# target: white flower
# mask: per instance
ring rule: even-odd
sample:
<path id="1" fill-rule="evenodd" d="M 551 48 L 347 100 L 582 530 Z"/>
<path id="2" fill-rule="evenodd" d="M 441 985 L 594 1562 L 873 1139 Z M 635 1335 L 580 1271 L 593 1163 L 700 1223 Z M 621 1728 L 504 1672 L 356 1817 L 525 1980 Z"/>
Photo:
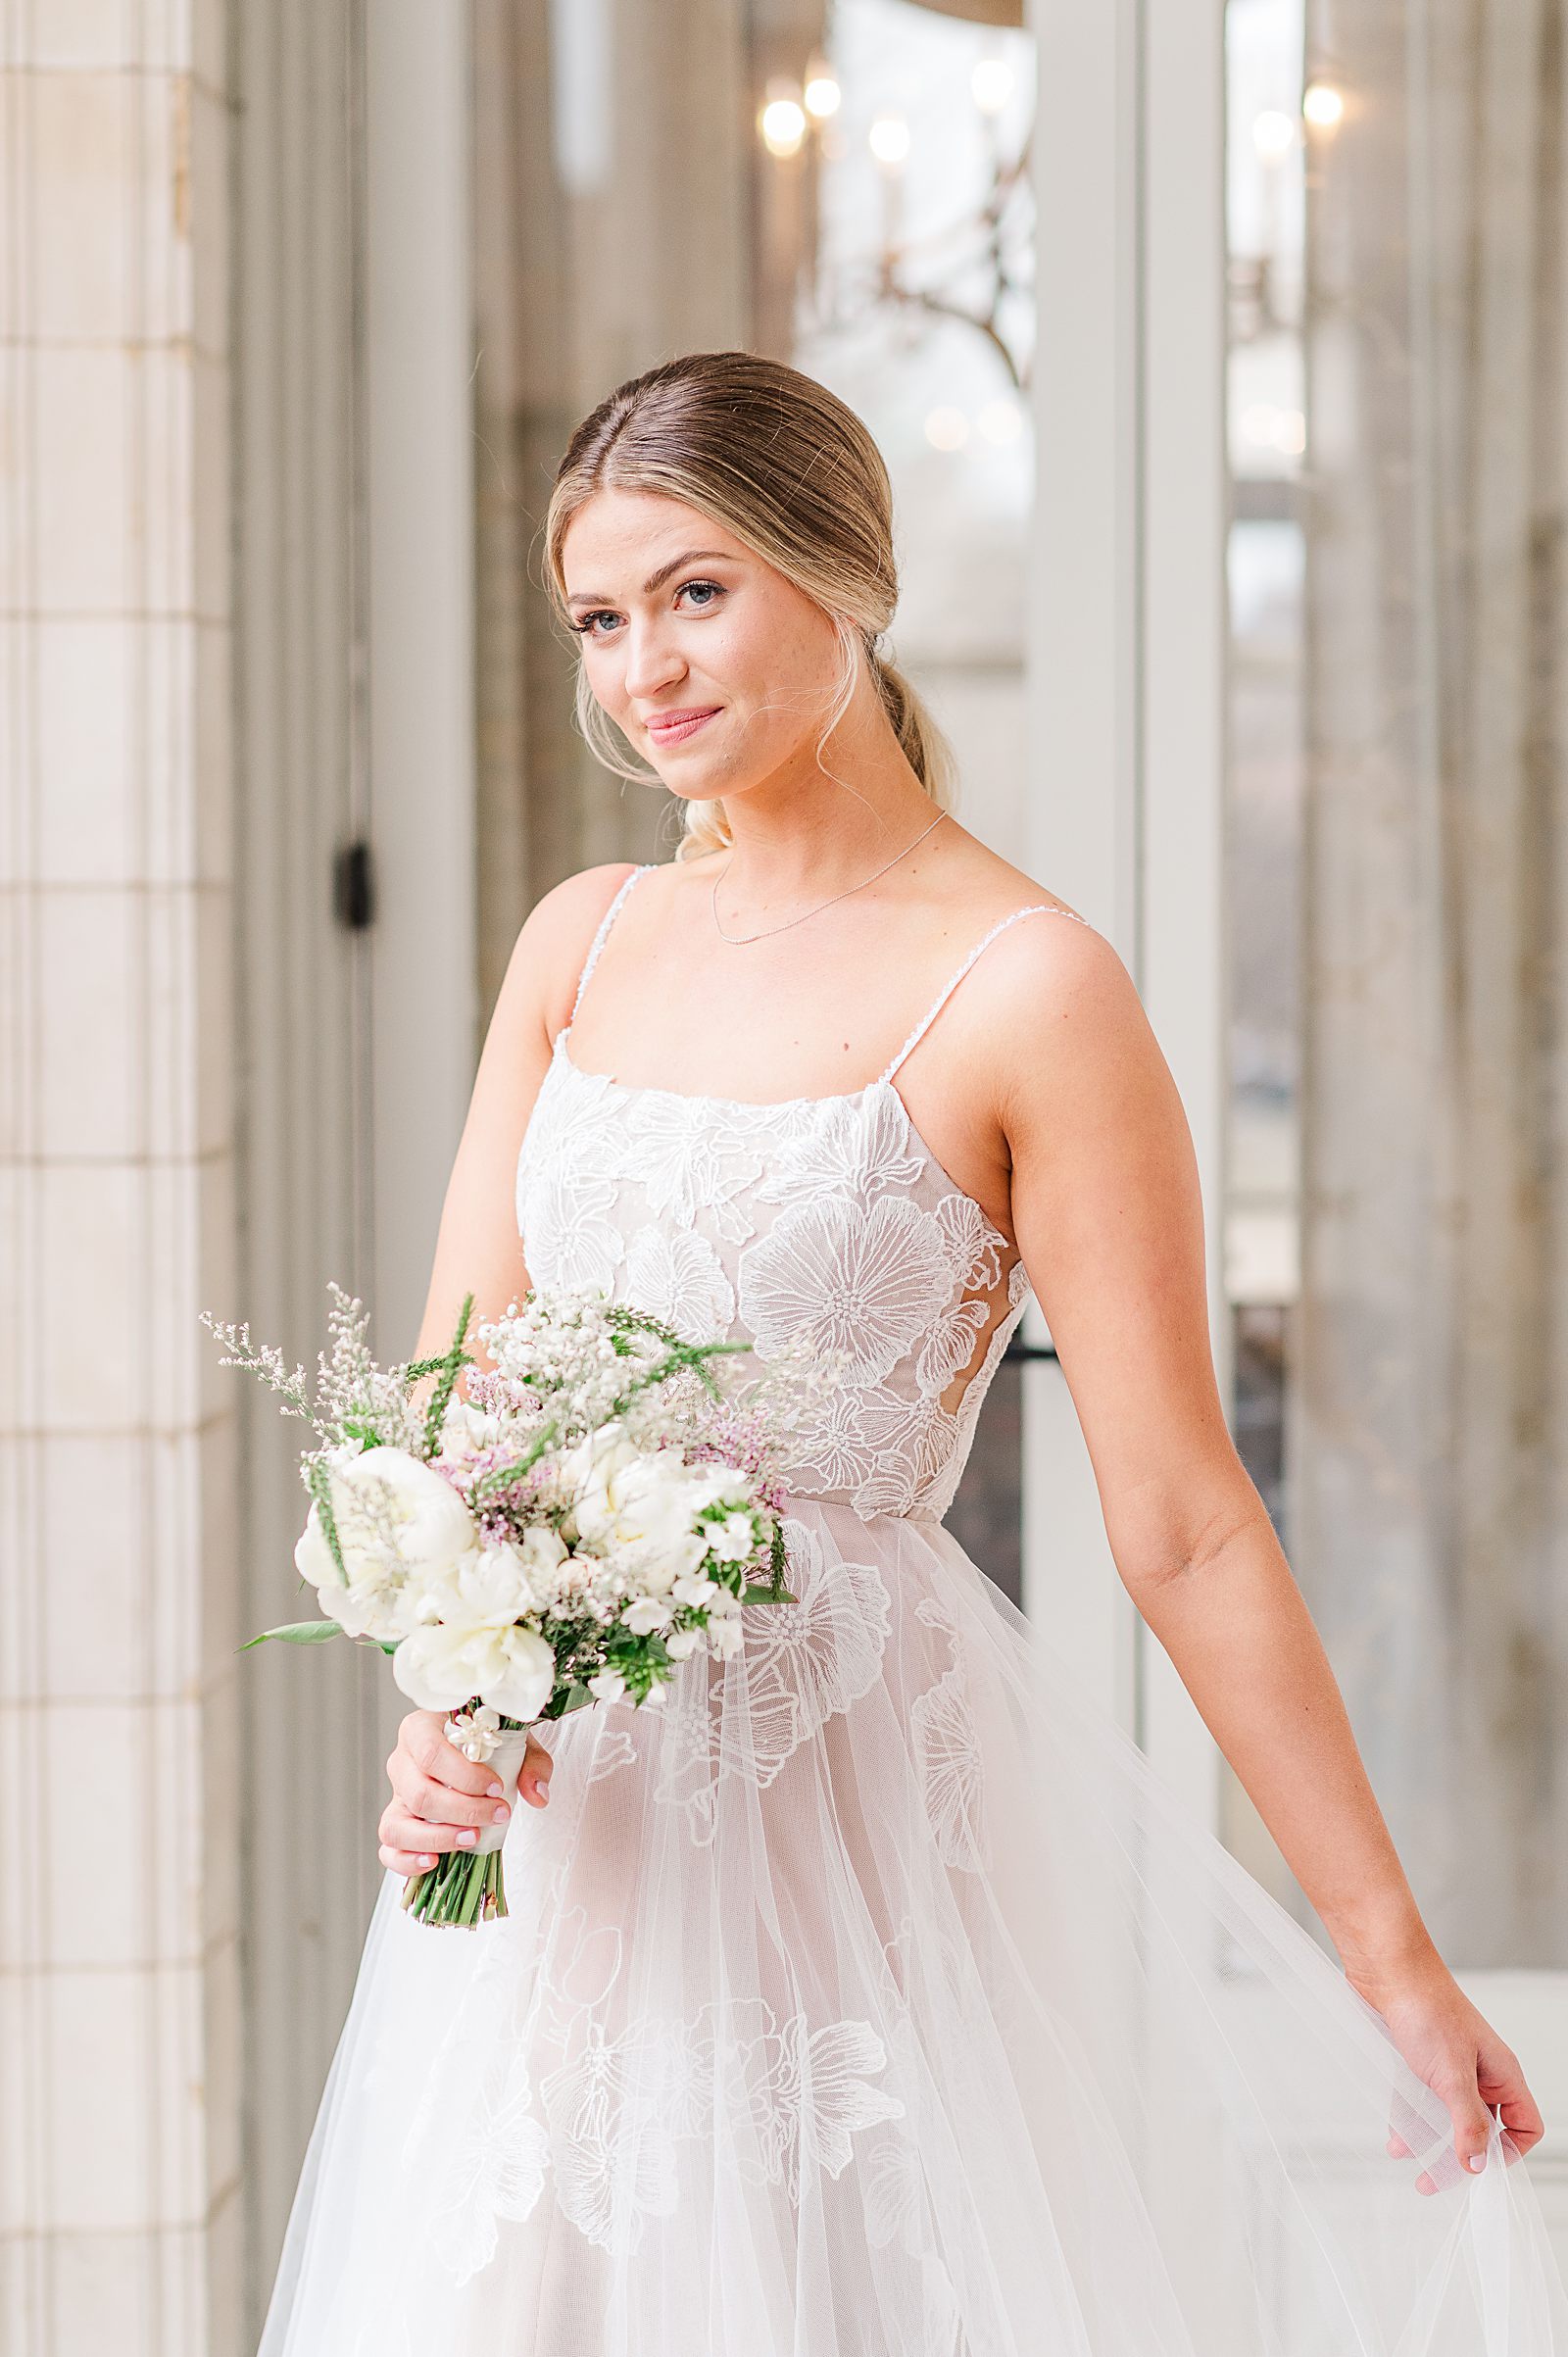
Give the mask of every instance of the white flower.
<path id="1" fill-rule="evenodd" d="M 586 1451 L 581 1444 L 570 1454 L 582 1479 L 569 1517 L 581 1543 L 611 1559 L 630 1583 L 666 1596 L 677 1579 L 699 1568 L 708 1550 L 708 1534 L 698 1526 L 697 1513 L 703 1495 L 676 1449 L 640 1449 L 612 1426 L 592 1437 L 600 1445 Z"/>
<path id="2" fill-rule="evenodd" d="M 634 1599 L 621 1615 L 623 1625 L 635 1634 L 645 1635 L 668 1626 L 672 1618 L 672 1608 L 667 1598 L 656 1596 L 643 1596 Z"/>
<path id="3" fill-rule="evenodd" d="M 456 1630 L 498 1628 L 531 1617 L 557 1597 L 563 1585 L 557 1573 L 568 1550 L 550 1526 L 534 1526 L 517 1543 L 500 1542 L 475 1547 L 453 1564 L 425 1576 L 412 1577 L 405 1592 L 401 1625 L 406 1630 L 436 1621 Z"/>
<path id="4" fill-rule="evenodd" d="M 711 1611 L 706 1633 L 711 1653 L 721 1659 L 727 1659 L 739 1651 L 744 1640 L 743 1624 L 738 1616 L 723 1616 Z"/>
<path id="5" fill-rule="evenodd" d="M 612 1668 L 604 1668 L 586 1681 L 588 1689 L 599 1701 L 608 1703 L 618 1699 L 625 1694 L 625 1680 L 620 1672 Z"/>
<path id="6" fill-rule="evenodd" d="M 295 1551 L 296 1566 L 318 1589 L 323 1609 L 352 1635 L 397 1633 L 396 1596 L 412 1575 L 445 1570 L 473 1547 L 478 1534 L 470 1513 L 450 1484 L 437 1472 L 403 1450 L 380 1446 L 329 1464 L 330 1503 L 347 1581 L 340 1575 L 314 1504 Z"/>
<path id="7" fill-rule="evenodd" d="M 672 1659 L 682 1660 L 688 1657 L 704 1644 L 705 1631 L 697 1626 L 670 1630 L 664 1641 L 667 1651 Z"/>
<path id="8" fill-rule="evenodd" d="M 437 1624 L 417 1628 L 402 1641 L 392 1658 L 393 1675 L 399 1687 L 418 1707 L 452 1711 L 474 1694 L 495 1710 L 521 1721 L 532 1721 L 543 1710 L 553 1692 L 556 1670 L 554 1650 L 543 1637 L 518 1627 L 460 1629 Z"/>
<path id="9" fill-rule="evenodd" d="M 506 1436 L 506 1428 L 500 1416 L 477 1408 L 466 1401 L 454 1398 L 448 1406 L 441 1430 L 441 1454 L 448 1460 L 468 1458 L 498 1445 Z"/>
<path id="10" fill-rule="evenodd" d="M 706 1606 L 712 1597 L 720 1592 L 719 1584 L 710 1579 L 706 1573 L 697 1572 L 683 1575 L 673 1582 L 671 1593 L 678 1602 L 691 1606 Z"/>
<path id="11" fill-rule="evenodd" d="M 725 1562 L 742 1562 L 755 1551 L 757 1541 L 755 1524 L 750 1513 L 735 1511 L 728 1514 L 716 1527 L 710 1523 L 707 1526 L 710 1551 L 719 1560 Z"/>

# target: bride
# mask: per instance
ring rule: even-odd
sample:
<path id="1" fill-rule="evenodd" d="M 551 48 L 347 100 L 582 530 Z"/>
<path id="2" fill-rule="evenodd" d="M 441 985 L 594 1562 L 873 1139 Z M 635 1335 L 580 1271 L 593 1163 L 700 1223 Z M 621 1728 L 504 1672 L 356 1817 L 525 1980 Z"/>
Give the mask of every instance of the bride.
<path id="1" fill-rule="evenodd" d="M 741 1653 L 682 1663 L 660 1708 L 592 1707 L 542 1730 L 505 1841 L 510 1918 L 449 1938 L 399 1911 L 401 1882 L 507 1811 L 429 1712 L 403 1721 L 379 1839 L 386 1877 L 296 2200 L 263 2346 L 266 2357 L 1536 2357 L 1568 2347 L 1563 2294 L 1522 2157 L 1544 2133 L 1522 2067 L 1436 1953 L 1378 1810 L 1318 1636 L 1228 1432 L 1209 1350 L 1200 1197 L 1183 1108 L 1126 969 L 1101 933 L 968 834 L 946 810 L 946 748 L 881 645 L 897 602 L 887 471 L 861 421 L 810 378 L 755 355 L 685 356 L 617 388 L 574 432 L 546 526 L 553 592 L 580 643 L 579 720 L 610 765 L 677 797 L 686 830 L 673 861 L 584 871 L 547 895 L 522 927 L 489 1032 L 445 1203 L 418 1353 L 441 1348 L 470 1288 L 487 1315 L 532 1285 L 598 1285 L 693 1332 L 748 1337 L 763 1360 L 802 1334 L 834 1355 L 790 1468 L 791 1607 L 760 1607 Z M 1176 1802 L 1056 1652 L 943 1528 L 986 1387 L 1031 1289 L 1045 1312 L 1087 1442 L 1117 1570 L 1319 1913 L 1338 1964 Z"/>

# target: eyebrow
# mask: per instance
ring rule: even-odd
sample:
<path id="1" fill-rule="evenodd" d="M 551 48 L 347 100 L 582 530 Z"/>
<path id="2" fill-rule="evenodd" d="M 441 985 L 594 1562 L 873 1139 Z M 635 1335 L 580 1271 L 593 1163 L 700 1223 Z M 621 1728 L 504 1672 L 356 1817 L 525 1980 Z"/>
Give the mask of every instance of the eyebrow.
<path id="1" fill-rule="evenodd" d="M 652 595 L 669 577 L 687 565 L 701 561 L 733 561 L 732 552 L 700 549 L 685 552 L 659 568 L 642 584 L 642 595 Z M 613 606 L 614 600 L 600 593 L 568 592 L 568 605 Z"/>

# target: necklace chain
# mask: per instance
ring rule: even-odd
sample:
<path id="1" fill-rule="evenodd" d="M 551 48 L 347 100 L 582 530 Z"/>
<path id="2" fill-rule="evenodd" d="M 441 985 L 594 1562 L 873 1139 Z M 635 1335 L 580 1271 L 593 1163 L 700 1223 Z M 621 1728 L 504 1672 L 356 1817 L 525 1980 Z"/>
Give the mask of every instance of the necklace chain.
<path id="1" fill-rule="evenodd" d="M 873 882 L 912 852 L 936 827 L 948 813 L 940 812 L 917 837 L 871 874 L 823 902 L 779 925 L 744 936 L 732 936 L 724 932 L 717 910 L 717 892 L 732 863 L 733 851 L 724 867 L 714 879 L 710 900 L 713 922 L 720 939 L 732 946 L 744 946 L 791 928 Z"/>

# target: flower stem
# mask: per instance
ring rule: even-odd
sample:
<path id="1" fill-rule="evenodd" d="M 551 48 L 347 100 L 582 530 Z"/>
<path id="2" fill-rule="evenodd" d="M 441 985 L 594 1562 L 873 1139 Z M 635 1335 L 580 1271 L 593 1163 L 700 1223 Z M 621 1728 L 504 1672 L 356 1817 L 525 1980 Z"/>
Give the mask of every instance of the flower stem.
<path id="1" fill-rule="evenodd" d="M 435 1927 L 474 1928 L 478 1921 L 508 1916 L 501 1849 L 479 1854 L 462 1851 L 446 1852 L 435 1867 L 408 1880 L 400 1905 L 417 1920 Z"/>

